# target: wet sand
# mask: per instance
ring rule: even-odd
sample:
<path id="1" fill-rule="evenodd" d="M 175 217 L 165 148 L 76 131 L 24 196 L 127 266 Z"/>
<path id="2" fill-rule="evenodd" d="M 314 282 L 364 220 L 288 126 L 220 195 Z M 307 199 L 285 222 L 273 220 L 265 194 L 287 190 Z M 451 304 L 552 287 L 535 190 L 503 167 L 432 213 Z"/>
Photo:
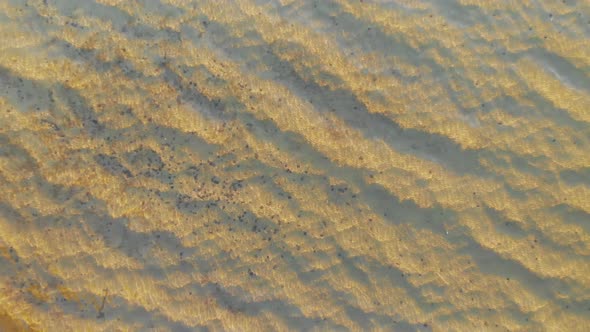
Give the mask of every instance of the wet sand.
<path id="1" fill-rule="evenodd" d="M 65 0 L 0 0 L 0 330 L 11 331 L 275 331 L 298 330 L 339 331 L 590 331 L 590 3 L 583 1 L 550 1 L 222 0 L 79 1 Z"/>

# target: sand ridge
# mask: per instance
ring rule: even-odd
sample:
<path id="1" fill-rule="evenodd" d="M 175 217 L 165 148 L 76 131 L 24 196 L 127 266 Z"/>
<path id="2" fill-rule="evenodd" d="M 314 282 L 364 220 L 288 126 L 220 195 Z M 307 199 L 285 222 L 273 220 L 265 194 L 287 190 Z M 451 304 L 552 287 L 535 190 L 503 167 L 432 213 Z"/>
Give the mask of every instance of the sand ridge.
<path id="1" fill-rule="evenodd" d="M 7 330 L 73 331 L 96 330 L 436 330 L 584 331 L 590 327 L 590 247 L 589 98 L 589 6 L 583 2 L 391 1 L 228 1 L 49 1 L 1 1 L 0 92 L 0 328 Z"/>

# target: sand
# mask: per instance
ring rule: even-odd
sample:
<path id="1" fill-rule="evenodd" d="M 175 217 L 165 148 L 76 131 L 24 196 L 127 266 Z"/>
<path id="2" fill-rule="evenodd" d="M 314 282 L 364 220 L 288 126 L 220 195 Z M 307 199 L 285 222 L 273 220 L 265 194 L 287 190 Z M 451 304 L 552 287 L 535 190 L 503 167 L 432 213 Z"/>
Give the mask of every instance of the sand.
<path id="1" fill-rule="evenodd" d="M 589 331 L 590 327 L 590 5 L 587 1 L 221 0 L 87 0 L 0 0 L 0 331 L 288 331 Z"/>

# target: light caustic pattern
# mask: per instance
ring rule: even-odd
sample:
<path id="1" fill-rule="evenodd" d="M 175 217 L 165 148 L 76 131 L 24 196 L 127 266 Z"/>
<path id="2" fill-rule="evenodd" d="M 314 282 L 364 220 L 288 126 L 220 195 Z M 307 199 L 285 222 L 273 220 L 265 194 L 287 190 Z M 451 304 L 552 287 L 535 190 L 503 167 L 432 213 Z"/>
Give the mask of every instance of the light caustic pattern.
<path id="1" fill-rule="evenodd" d="M 584 1 L 237 0 L 231 1 L 135 0 L 0 0 L 0 330 L 66 331 L 203 330 L 284 330 L 589 331 L 590 321 L 590 2 Z"/>

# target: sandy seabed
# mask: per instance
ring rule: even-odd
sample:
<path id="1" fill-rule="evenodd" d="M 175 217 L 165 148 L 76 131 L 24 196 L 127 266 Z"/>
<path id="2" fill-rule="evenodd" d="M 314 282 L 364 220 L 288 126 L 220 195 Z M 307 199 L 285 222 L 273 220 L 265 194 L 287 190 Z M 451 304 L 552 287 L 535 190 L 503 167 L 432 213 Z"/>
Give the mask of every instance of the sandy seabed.
<path id="1" fill-rule="evenodd" d="M 590 1 L 379 0 L 0 0 L 0 331 L 310 331 L 590 331 Z"/>

